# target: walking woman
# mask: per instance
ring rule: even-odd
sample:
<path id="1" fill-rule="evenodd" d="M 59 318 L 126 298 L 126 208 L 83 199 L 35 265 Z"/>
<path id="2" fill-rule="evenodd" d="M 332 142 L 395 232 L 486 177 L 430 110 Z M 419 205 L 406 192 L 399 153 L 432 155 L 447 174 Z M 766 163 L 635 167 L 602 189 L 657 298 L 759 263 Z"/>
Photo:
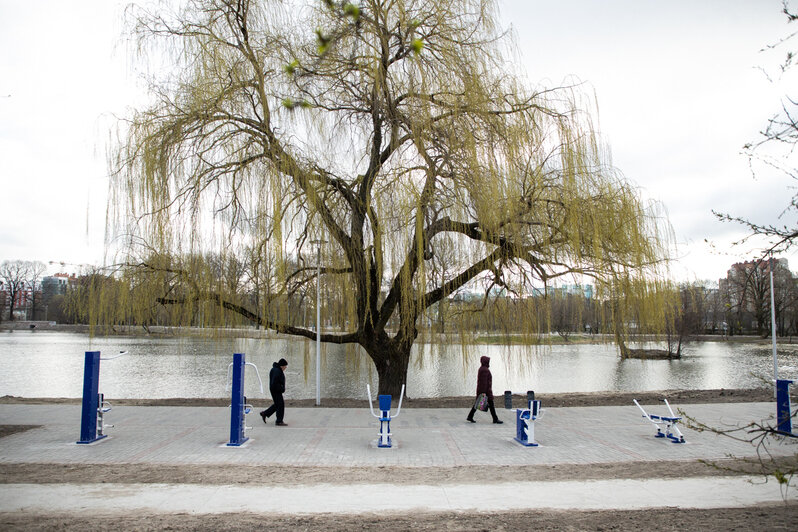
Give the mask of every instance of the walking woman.
<path id="1" fill-rule="evenodd" d="M 285 406 L 283 396 L 285 389 L 285 377 L 284 372 L 288 362 L 282 358 L 279 361 L 274 363 L 269 375 L 269 389 L 274 403 L 267 409 L 259 413 L 266 424 L 266 419 L 276 412 L 276 426 L 286 426 L 287 424 L 283 422 L 284 412 Z"/>
<path id="2" fill-rule="evenodd" d="M 494 404 L 494 398 L 492 390 L 492 376 L 489 367 L 490 358 L 487 356 L 481 356 L 481 366 L 478 371 L 476 393 L 477 401 L 481 394 L 485 394 L 487 397 L 488 408 L 495 424 L 499 424 L 503 423 L 497 416 Z M 475 424 L 474 416 L 476 409 L 476 400 L 468 415 L 467 421 Z"/>

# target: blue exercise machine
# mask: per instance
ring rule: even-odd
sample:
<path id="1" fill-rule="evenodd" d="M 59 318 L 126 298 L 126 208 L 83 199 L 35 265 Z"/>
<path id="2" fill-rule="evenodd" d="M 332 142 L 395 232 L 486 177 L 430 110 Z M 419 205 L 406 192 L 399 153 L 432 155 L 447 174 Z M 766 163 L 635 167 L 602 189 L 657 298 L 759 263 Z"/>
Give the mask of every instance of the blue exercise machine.
<path id="1" fill-rule="evenodd" d="M 113 360 L 128 353 L 124 350 L 114 357 L 101 358 L 101 351 L 86 351 L 84 361 L 84 375 L 80 435 L 80 439 L 76 444 L 90 444 L 103 439 L 108 436 L 103 432 L 106 427 L 112 428 L 113 424 L 104 424 L 104 414 L 111 410 L 111 405 L 104 400 L 104 395 L 98 392 L 99 383 L 100 360 Z"/>
<path id="2" fill-rule="evenodd" d="M 541 400 L 530 399 L 528 402 L 528 409 L 516 409 L 516 436 L 514 439 L 525 446 L 534 447 L 539 445 L 535 440 L 534 429 L 536 420 L 542 417 Z"/>
<path id="3" fill-rule="evenodd" d="M 685 443 L 683 435 L 677 425 L 682 418 L 675 415 L 667 400 L 662 398 L 671 416 L 662 416 L 650 414 L 645 411 L 635 398 L 633 401 L 642 412 L 644 417 L 656 426 L 657 430 L 655 437 L 660 438 L 668 438 L 674 443 Z M 662 430 L 663 425 L 665 429 L 664 434 Z"/>
<path id="4" fill-rule="evenodd" d="M 390 423 L 391 419 L 397 417 L 401 409 L 405 385 L 402 385 L 398 407 L 396 413 L 392 416 L 390 411 L 391 409 L 392 395 L 378 395 L 379 415 L 375 414 L 373 407 L 370 387 L 367 383 L 367 393 L 371 414 L 375 417 L 379 419 L 380 425 L 378 436 L 377 445 L 380 448 L 392 448 L 392 434 L 390 430 Z"/>
<path id="5" fill-rule="evenodd" d="M 798 438 L 798 434 L 792 433 L 792 415 L 789 391 L 789 387 L 794 381 L 786 379 L 776 379 L 777 423 L 777 430 L 780 434 Z"/>
<path id="6" fill-rule="evenodd" d="M 255 370 L 260 386 L 260 391 L 263 395 L 263 384 L 256 365 L 245 361 L 245 353 L 234 353 L 233 358 L 233 362 L 228 365 L 228 372 L 227 381 L 232 384 L 227 389 L 231 389 L 231 402 L 230 441 L 225 445 L 238 447 L 242 445 L 249 439 L 246 435 L 246 431 L 252 428 L 246 426 L 246 415 L 252 411 L 252 405 L 247 404 L 247 400 L 244 395 L 245 369 L 246 365 L 252 366 Z"/>

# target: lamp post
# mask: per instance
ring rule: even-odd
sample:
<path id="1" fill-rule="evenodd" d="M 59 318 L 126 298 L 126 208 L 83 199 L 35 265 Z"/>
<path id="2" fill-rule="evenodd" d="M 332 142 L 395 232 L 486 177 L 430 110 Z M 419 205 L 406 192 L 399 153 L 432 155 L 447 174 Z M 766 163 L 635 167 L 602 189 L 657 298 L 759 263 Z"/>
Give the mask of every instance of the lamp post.
<path id="1" fill-rule="evenodd" d="M 777 358 L 776 335 L 775 303 L 774 288 L 774 263 L 772 253 L 769 260 L 770 280 L 771 317 L 772 355 L 773 353 L 774 382 L 778 382 L 778 367 Z"/>
<path id="2" fill-rule="evenodd" d="M 317 294 L 316 309 L 316 400 L 315 405 L 320 407 L 321 401 L 321 385 L 320 340 L 320 327 L 321 323 L 320 300 L 320 273 L 321 251 L 321 245 L 327 242 L 323 240 L 314 240 L 310 243 L 317 245 L 317 269 L 316 290 Z"/>

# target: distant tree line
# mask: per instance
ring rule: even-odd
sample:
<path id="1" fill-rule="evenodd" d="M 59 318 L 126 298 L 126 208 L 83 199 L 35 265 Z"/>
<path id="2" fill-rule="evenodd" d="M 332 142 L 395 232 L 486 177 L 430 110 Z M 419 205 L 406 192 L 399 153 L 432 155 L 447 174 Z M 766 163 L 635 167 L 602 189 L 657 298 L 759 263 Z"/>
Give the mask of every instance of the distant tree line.
<path id="1" fill-rule="evenodd" d="M 142 326 L 217 326 L 220 322 L 229 327 L 251 326 L 255 324 L 240 314 L 227 312 L 220 302 L 198 300 L 193 305 L 178 307 L 158 302 L 142 305 L 141 301 L 151 301 L 151 284 L 99 270 L 71 278 L 68 284 L 44 276 L 45 264 L 26 261 L 4 261 L 0 267 L 0 319 L 13 319 L 13 314 L 25 309 L 27 319 L 55 321 L 59 323 L 92 323 L 100 312 L 111 325 Z M 695 335 L 759 335 L 766 338 L 770 333 L 770 268 L 773 268 L 777 335 L 784 336 L 798 335 L 798 279 L 789 269 L 785 259 L 735 263 L 720 282 L 698 281 L 671 286 L 671 297 L 663 300 L 665 325 L 660 329 L 675 350 Z M 612 301 L 577 286 L 568 288 L 550 287 L 530 297 L 509 296 L 503 291 L 487 290 L 482 294 L 471 292 L 456 294 L 429 308 L 427 318 L 432 333 L 449 334 L 463 330 L 470 334 L 507 335 L 533 337 L 555 333 L 568 342 L 575 334 L 611 333 Z M 219 288 L 234 304 L 264 308 L 264 314 L 296 326 L 315 327 L 316 283 L 299 283 L 288 292 L 275 292 L 274 273 L 267 264 L 233 256 L 207 254 L 182 258 L 150 257 L 149 262 L 166 271 L 189 268 Z M 322 310 L 322 327 L 327 330 L 343 330 L 347 325 L 338 318 L 348 313 L 338 291 L 321 283 L 319 298 Z M 637 315 L 637 309 L 629 309 L 625 331 L 630 336 L 647 333 Z M 293 260 L 295 268 L 312 268 L 312 264 L 301 257 Z"/>

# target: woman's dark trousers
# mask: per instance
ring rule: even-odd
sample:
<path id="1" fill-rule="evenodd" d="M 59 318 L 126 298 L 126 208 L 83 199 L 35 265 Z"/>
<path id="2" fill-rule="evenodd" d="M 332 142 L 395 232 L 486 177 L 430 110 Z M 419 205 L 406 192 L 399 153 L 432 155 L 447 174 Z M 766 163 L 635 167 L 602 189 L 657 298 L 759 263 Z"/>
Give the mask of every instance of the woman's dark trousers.
<path id="1" fill-rule="evenodd" d="M 496 413 L 493 399 L 489 398 L 488 403 L 489 411 L 494 421 L 498 421 L 498 417 Z M 476 411 L 476 408 L 472 407 L 468 415 L 467 419 L 471 421 Z M 476 397 L 475 399 L 475 405 L 476 403 Z"/>

